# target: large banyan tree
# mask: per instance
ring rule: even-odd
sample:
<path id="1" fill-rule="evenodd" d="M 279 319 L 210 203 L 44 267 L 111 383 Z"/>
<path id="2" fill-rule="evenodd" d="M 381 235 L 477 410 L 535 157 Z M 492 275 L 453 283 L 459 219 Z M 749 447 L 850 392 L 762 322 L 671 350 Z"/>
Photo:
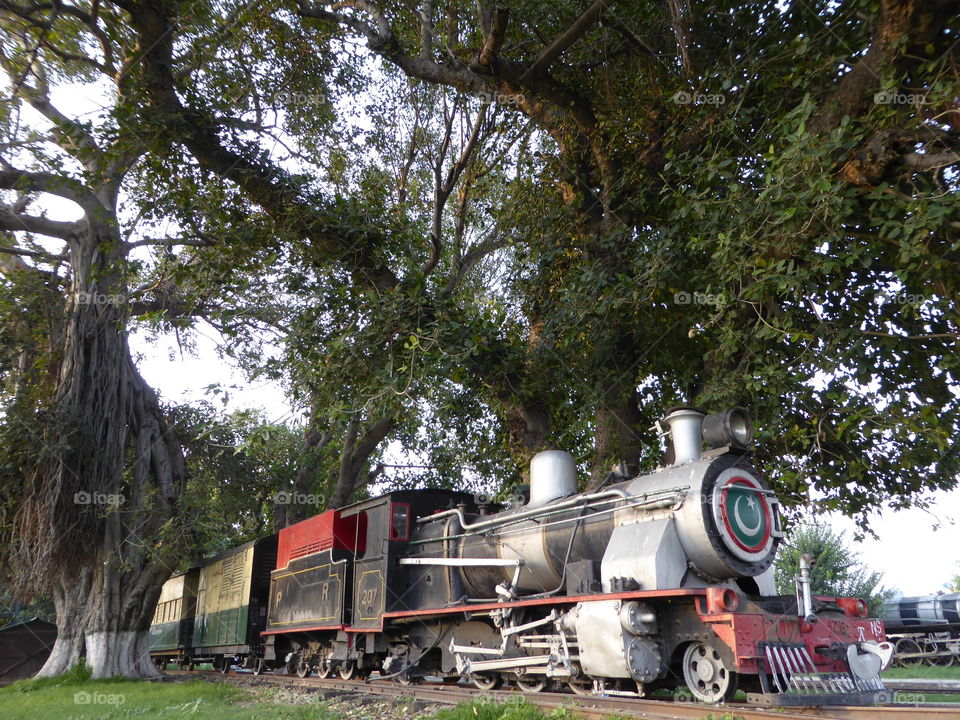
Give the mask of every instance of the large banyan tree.
<path id="1" fill-rule="evenodd" d="M 135 87 L 136 43 L 113 14 L 97 6 L 18 7 L 5 3 L 0 13 L 0 70 L 7 84 L 0 117 L 0 280 L 4 293 L 0 314 L 4 356 L 0 485 L 5 509 L 3 559 L 20 592 L 53 595 L 59 634 L 42 676 L 63 673 L 83 655 L 97 677 L 119 675 L 146 676 L 158 673 L 146 654 L 146 633 L 160 586 L 171 571 L 160 540 L 174 529 L 185 481 L 185 457 L 155 393 L 137 370 L 127 338 L 131 315 L 144 310 L 133 251 L 152 240 L 131 240 L 128 232 L 137 209 L 122 204 L 129 175 L 145 151 L 145 130 Z"/>

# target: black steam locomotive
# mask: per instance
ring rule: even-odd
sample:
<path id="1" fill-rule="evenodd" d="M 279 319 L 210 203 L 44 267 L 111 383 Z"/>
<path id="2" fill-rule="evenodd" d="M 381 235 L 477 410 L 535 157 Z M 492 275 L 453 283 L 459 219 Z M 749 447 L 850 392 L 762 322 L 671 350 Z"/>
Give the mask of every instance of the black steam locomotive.
<path id="1" fill-rule="evenodd" d="M 775 595 L 770 570 L 781 536 L 777 501 L 750 463 L 746 449 L 752 434 L 748 417 L 739 409 L 707 417 L 697 408 L 678 408 L 665 417 L 662 428 L 672 439 L 670 464 L 646 476 L 617 478 L 593 492 L 578 493 L 574 460 L 558 449 L 542 452 L 531 461 L 529 500 L 504 510 L 465 493 L 424 490 L 400 491 L 329 511 L 280 531 L 267 597 L 248 595 L 255 607 L 235 647 L 218 646 L 220 668 L 239 661 L 259 672 L 279 667 L 300 675 L 355 677 L 373 672 L 408 683 L 430 675 L 454 682 L 466 678 L 485 690 L 509 681 L 530 693 L 562 684 L 574 692 L 642 696 L 662 687 L 686 693 L 703 702 L 727 701 L 740 686 L 757 703 L 789 705 L 875 703 L 885 691 L 878 675 L 892 655 L 881 621 L 869 618 L 861 599 L 811 596 L 805 570 L 801 570 L 796 597 Z M 189 618 L 184 618 L 178 647 L 155 648 L 157 659 L 193 662 Z M 250 576 L 263 573 L 251 551 Z"/>
<path id="2" fill-rule="evenodd" d="M 936 595 L 905 597 L 883 604 L 883 618 L 889 638 L 895 645 L 894 664 L 905 667 L 913 667 L 924 664 L 934 666 L 949 666 L 960 661 L 960 593 L 943 593 Z"/>

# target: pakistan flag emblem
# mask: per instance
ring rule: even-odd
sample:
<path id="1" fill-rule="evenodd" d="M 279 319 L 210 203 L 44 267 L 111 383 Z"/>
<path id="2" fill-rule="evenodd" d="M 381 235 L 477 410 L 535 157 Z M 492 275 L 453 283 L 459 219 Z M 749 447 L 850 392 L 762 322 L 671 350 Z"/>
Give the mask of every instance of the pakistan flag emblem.
<path id="1" fill-rule="evenodd" d="M 745 549 L 752 551 L 762 547 L 769 535 L 766 512 L 761 499 L 755 489 L 745 484 L 735 483 L 728 486 L 725 499 L 726 515 L 731 533 L 738 544 Z"/>

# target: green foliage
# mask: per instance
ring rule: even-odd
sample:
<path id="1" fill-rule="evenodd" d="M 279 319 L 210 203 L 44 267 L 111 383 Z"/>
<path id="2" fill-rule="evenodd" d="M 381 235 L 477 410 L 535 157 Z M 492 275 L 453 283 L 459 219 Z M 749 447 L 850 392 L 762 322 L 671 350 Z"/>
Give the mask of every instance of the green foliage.
<path id="1" fill-rule="evenodd" d="M 24 601 L 12 595 L 9 588 L 6 584 L 0 584 L 0 627 L 16 622 L 20 622 L 34 618 L 55 623 L 56 617 L 52 599 L 48 597 L 38 597 L 28 601 Z"/>
<path id="2" fill-rule="evenodd" d="M 881 586 L 882 574 L 871 570 L 863 565 L 858 556 L 847 544 L 842 534 L 838 534 L 829 525 L 798 525 L 789 536 L 788 541 L 782 545 L 775 561 L 775 580 L 777 591 L 782 594 L 794 594 L 796 589 L 795 582 L 799 574 L 800 556 L 806 554 L 813 556 L 815 564 L 810 572 L 812 594 L 861 598 L 867 601 L 872 616 L 879 615 L 883 602 L 893 594 Z"/>
<path id="3" fill-rule="evenodd" d="M 183 511 L 189 519 L 190 532 L 183 538 L 167 538 L 167 542 L 183 544 L 178 554 L 185 570 L 193 559 L 212 555 L 276 530 L 274 522 L 278 508 L 274 500 L 277 493 L 291 485 L 297 470 L 303 429 L 268 423 L 259 411 L 238 411 L 227 414 L 217 411 L 208 403 L 173 408 L 173 415 L 191 472 L 189 483 L 184 496 Z"/>
<path id="4" fill-rule="evenodd" d="M 316 701 L 293 705 L 271 696 L 267 693 L 245 690 L 229 684 L 192 680 L 185 682 L 159 683 L 119 679 L 89 680 L 89 668 L 85 674 L 74 669 L 59 677 L 19 681 L 0 690 L 0 715 L 9 720 L 28 720 L 35 718 L 54 720 L 109 720 L 134 717 L 150 720 L 160 720 L 174 716 L 186 716 L 200 720 L 215 720 L 226 716 L 240 720 L 335 720 L 336 716 L 328 709 Z"/>
<path id="5" fill-rule="evenodd" d="M 953 576 L 953 577 L 946 585 L 948 591 L 953 592 L 960 592 L 960 572 Z M 960 562 L 958 562 L 956 566 L 960 567 Z"/>
<path id="6" fill-rule="evenodd" d="M 441 709 L 432 716 L 432 720 L 573 720 L 577 715 L 568 708 L 560 707 L 545 713 L 535 706 L 527 702 L 522 698 L 513 698 L 503 703 L 493 702 L 489 700 L 481 700 L 460 704 L 454 707 Z"/>
<path id="7" fill-rule="evenodd" d="M 691 18 L 690 67 L 680 71 L 676 28 L 661 4 L 639 3 L 617 9 L 615 22 L 594 22 L 558 59 L 535 72 L 464 78 L 485 41 L 471 9 L 440 2 L 432 53 L 420 47 L 422 19 L 413 5 L 390 7 L 391 50 L 378 58 L 355 29 L 370 13 L 358 10 L 349 24 L 300 18 L 281 2 L 250 5 L 199 3 L 175 23 L 174 89 L 189 110 L 180 118 L 155 111 L 135 75 L 120 107 L 89 125 L 97 139 L 111 137 L 132 117 L 147 124 L 145 152 L 124 187 L 131 237 L 165 234 L 206 240 L 200 247 L 161 246 L 130 259 L 146 310 L 134 322 L 152 333 L 187 330 L 202 316 L 223 334 L 225 352 L 255 379 L 279 380 L 325 442 L 308 452 L 300 467 L 316 492 L 330 494 L 350 450 L 348 436 L 390 418 L 390 431 L 362 460 L 356 475 L 392 486 L 512 486 L 521 480 L 523 457 L 544 444 L 568 448 L 588 471 L 607 459 L 596 446 L 605 429 L 621 427 L 637 470 L 655 468 L 661 448 L 649 428 L 668 406 L 687 401 L 714 409 L 748 405 L 759 430 L 756 459 L 787 503 L 803 504 L 811 487 L 819 510 L 839 510 L 865 523 L 872 508 L 921 504 L 924 490 L 954 487 L 960 463 L 953 441 L 960 429 L 956 327 L 958 206 L 956 167 L 913 172 L 904 159 L 919 138 L 933 139 L 928 152 L 942 152 L 955 135 L 955 23 L 925 46 L 870 72 L 882 94 L 908 88 L 922 103 L 861 103 L 845 118 L 827 122 L 838 85 L 872 42 L 881 7 L 875 2 L 788 4 L 770 1 L 699 4 Z M 523 68 L 582 10 L 575 2 L 548 14 L 533 0 L 512 3 L 500 67 Z M 247 440 L 224 438 L 224 447 L 245 447 L 241 457 L 215 459 L 249 475 L 250 508 L 292 479 L 291 463 L 261 445 L 273 432 L 263 427 Z M 240 180 L 180 142 L 194 126 L 206 124 L 231 152 L 269 179 L 281 202 L 245 191 Z M 67 60 L 92 40 L 75 21 L 58 18 L 48 62 L 54 83 L 92 78 L 89 65 Z M 454 170 L 474 122 L 483 117 L 478 143 L 440 215 L 437 266 L 428 271 L 438 180 Z M 133 26 L 113 8 L 103 16 L 118 44 L 135 43 Z M 485 83 L 514 84 L 521 101 L 467 95 Z M 408 76 L 394 60 L 401 54 L 436 65 L 428 80 Z M 390 440 L 423 468 L 386 468 Z M 548 428 L 524 447 L 530 408 L 543 411 Z M 225 502 L 240 518 L 237 537 L 257 529 L 246 508 Z M 10 324 L 0 324 L 0 348 L 12 347 Z M 18 355 L 0 350 L 0 374 Z M 481 260 L 465 268 L 465 259 L 483 248 Z M 679 103 L 677 92 L 705 100 Z"/>

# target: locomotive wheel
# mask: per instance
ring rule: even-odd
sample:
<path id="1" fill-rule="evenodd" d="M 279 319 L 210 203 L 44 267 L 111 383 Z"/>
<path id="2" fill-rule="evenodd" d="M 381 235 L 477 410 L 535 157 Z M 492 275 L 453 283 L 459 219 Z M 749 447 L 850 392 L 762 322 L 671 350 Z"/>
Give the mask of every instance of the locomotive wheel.
<path id="1" fill-rule="evenodd" d="M 340 677 L 344 680 L 350 680 L 354 678 L 357 673 L 355 663 L 352 661 L 347 661 L 339 666 L 338 670 Z"/>
<path id="2" fill-rule="evenodd" d="M 548 683 L 546 677 L 530 676 L 516 677 L 516 683 L 520 690 L 525 693 L 538 693 L 542 691 L 546 688 Z"/>
<path id="3" fill-rule="evenodd" d="M 265 659 L 263 658 L 256 658 L 254 662 L 252 671 L 255 676 L 259 676 L 262 675 L 266 668 Z"/>
<path id="4" fill-rule="evenodd" d="M 469 676 L 475 686 L 481 690 L 488 691 L 495 690 L 503 685 L 503 679 L 499 674 L 485 673 L 474 673 Z"/>
<path id="5" fill-rule="evenodd" d="M 902 638 L 896 642 L 895 651 L 896 664 L 902 667 L 916 667 L 923 664 L 923 658 L 917 657 L 903 657 L 904 654 L 918 654 L 923 652 L 923 650 L 918 642 L 911 638 Z"/>
<path id="6" fill-rule="evenodd" d="M 707 643 L 693 643 L 685 651 L 682 663 L 684 679 L 692 694 L 700 701 L 706 703 L 724 702 L 732 698 L 737 688 L 736 674 L 726 667 L 718 651 Z"/>
<path id="7" fill-rule="evenodd" d="M 308 677 L 311 673 L 311 669 L 310 664 L 302 660 L 297 664 L 296 673 L 300 678 L 304 678 Z"/>
<path id="8" fill-rule="evenodd" d="M 332 672 L 332 668 L 329 663 L 329 662 L 325 660 L 321 660 L 315 667 L 316 676 L 321 679 L 329 678 Z"/>
<path id="9" fill-rule="evenodd" d="M 225 675 L 229 674 L 231 665 L 230 659 L 226 656 L 220 656 L 219 661 L 219 666 L 216 664 L 214 664 L 214 668 L 220 671 L 221 675 Z"/>
<path id="10" fill-rule="evenodd" d="M 940 654 L 926 658 L 925 659 L 926 664 L 930 666 L 939 666 L 946 667 L 951 665 L 953 661 L 953 654 Z M 947 650 L 947 646 L 938 644 L 932 641 L 926 641 L 924 644 L 924 652 L 929 653 L 938 653 Z"/>
<path id="11" fill-rule="evenodd" d="M 582 696 L 593 695 L 593 682 L 589 679 L 567 680 L 567 686 L 574 694 Z"/>

